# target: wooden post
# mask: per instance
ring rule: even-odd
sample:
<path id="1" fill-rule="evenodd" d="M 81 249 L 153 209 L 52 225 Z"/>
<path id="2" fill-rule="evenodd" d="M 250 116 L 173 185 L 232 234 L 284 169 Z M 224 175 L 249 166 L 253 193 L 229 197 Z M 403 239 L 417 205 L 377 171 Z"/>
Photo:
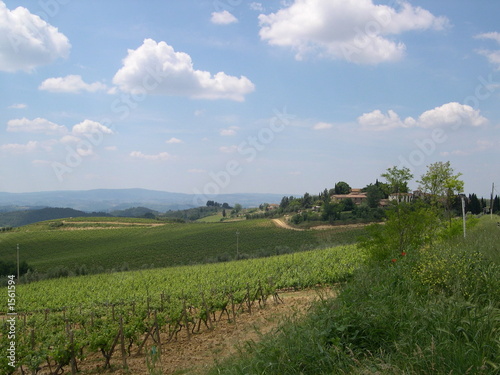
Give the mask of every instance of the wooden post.
<path id="1" fill-rule="evenodd" d="M 122 359 L 122 364 L 124 369 L 128 369 L 126 354 L 124 337 L 123 324 L 123 317 L 120 317 L 120 343 Z"/>
<path id="2" fill-rule="evenodd" d="M 186 305 L 186 301 L 184 298 L 183 302 L 183 306 L 184 322 L 185 326 L 187 330 L 188 339 L 190 342 L 191 338 L 191 334 L 189 330 L 189 322 Z"/>

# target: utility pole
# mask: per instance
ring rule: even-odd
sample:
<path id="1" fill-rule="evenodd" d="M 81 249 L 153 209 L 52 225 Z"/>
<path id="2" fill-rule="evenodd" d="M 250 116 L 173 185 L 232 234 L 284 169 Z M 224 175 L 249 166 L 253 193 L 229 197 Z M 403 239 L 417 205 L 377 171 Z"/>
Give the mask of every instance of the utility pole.
<path id="1" fill-rule="evenodd" d="M 19 258 L 19 244 L 17 244 L 17 281 L 19 282 L 20 277 L 20 273 Z"/>
<path id="2" fill-rule="evenodd" d="M 494 200 L 493 196 L 494 192 L 494 183 L 492 183 L 492 189 L 490 203 L 490 218 L 493 219 L 493 204 Z"/>
<path id="3" fill-rule="evenodd" d="M 237 255 L 236 259 L 238 260 L 239 256 L 239 234 L 240 234 L 238 230 L 236 233 L 237 242 L 236 246 L 237 244 Z"/>
<path id="4" fill-rule="evenodd" d="M 462 207 L 463 221 L 463 233 L 465 239 L 466 237 L 466 222 L 465 205 L 465 196 L 463 193 L 461 196 Z"/>

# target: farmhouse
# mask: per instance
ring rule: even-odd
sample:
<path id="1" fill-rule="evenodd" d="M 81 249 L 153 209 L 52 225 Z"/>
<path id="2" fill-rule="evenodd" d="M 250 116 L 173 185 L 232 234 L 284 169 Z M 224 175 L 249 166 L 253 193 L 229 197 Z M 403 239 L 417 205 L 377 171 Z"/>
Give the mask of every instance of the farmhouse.
<path id="1" fill-rule="evenodd" d="M 359 205 L 365 202 L 366 202 L 367 197 L 366 192 L 362 192 L 361 189 L 355 188 L 357 189 L 351 189 L 351 192 L 348 194 L 335 194 L 331 196 L 332 201 L 337 203 L 345 199 L 352 199 L 353 202 L 357 205 Z"/>

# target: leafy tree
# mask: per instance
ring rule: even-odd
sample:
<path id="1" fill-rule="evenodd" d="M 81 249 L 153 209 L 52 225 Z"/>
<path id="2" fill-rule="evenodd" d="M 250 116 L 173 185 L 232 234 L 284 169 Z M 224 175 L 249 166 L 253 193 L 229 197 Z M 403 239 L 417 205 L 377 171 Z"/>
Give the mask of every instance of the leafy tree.
<path id="1" fill-rule="evenodd" d="M 372 185 L 367 188 L 367 203 L 370 208 L 376 208 L 380 205 L 380 201 L 384 196 L 384 194 L 382 190 L 376 185 Z"/>
<path id="2" fill-rule="evenodd" d="M 421 176 L 421 180 L 417 181 L 420 185 L 420 189 L 425 193 L 430 194 L 431 202 L 437 205 L 443 205 L 448 214 L 451 226 L 451 207 L 456 196 L 464 191 L 464 182 L 460 179 L 461 173 L 454 174 L 454 171 L 449 162 L 447 162 L 437 162 L 429 165 L 426 173 Z"/>
<path id="3" fill-rule="evenodd" d="M 337 183 L 336 183 L 334 188 L 335 194 L 348 194 L 351 192 L 351 188 L 346 182 L 341 181 Z"/>
<path id="4" fill-rule="evenodd" d="M 322 207 L 321 218 L 324 221 L 328 221 L 332 222 L 336 220 L 340 219 L 340 213 L 342 210 L 342 205 L 334 203 L 329 202 L 325 202 Z"/>
<path id="5" fill-rule="evenodd" d="M 325 188 L 322 194 L 322 200 L 325 202 L 330 201 L 330 195 L 328 189 Z"/>
<path id="6" fill-rule="evenodd" d="M 233 208 L 234 213 L 239 213 L 242 209 L 242 205 L 238 203 L 237 202 L 234 206 L 234 210 Z"/>
<path id="7" fill-rule="evenodd" d="M 280 208 L 282 209 L 286 209 L 289 205 L 290 201 L 288 197 L 286 196 L 284 196 L 281 200 L 280 204 Z"/>
<path id="8" fill-rule="evenodd" d="M 373 259 L 381 261 L 395 257 L 396 255 L 419 249 L 422 246 L 432 242 L 436 235 L 437 229 L 439 226 L 439 220 L 434 209 L 421 203 L 417 204 L 401 203 L 387 211 L 387 220 L 385 225 L 374 224 L 368 227 L 368 237 L 361 241 L 360 245 L 369 251 L 369 253 Z"/>
<path id="9" fill-rule="evenodd" d="M 302 204 L 303 208 L 310 208 L 312 205 L 313 199 L 310 194 L 306 192 L 303 197 L 302 200 Z"/>
<path id="10" fill-rule="evenodd" d="M 355 207 L 355 205 L 352 199 L 350 198 L 345 198 L 347 199 L 343 199 L 341 203 L 342 205 L 342 211 L 352 211 Z"/>
<path id="11" fill-rule="evenodd" d="M 386 173 L 380 175 L 386 179 L 390 189 L 389 193 L 408 193 L 409 189 L 408 187 L 408 183 L 413 177 L 413 175 L 408 167 L 399 168 L 395 167 L 388 168 Z"/>

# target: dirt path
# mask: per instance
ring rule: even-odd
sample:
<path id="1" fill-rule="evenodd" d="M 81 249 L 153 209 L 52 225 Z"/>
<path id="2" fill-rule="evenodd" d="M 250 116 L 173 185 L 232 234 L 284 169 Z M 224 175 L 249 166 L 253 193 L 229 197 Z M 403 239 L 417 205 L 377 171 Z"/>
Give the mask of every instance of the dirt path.
<path id="1" fill-rule="evenodd" d="M 215 361 L 220 361 L 238 353 L 237 347 L 248 341 L 258 341 L 261 334 L 269 333 L 274 329 L 287 317 L 300 317 L 308 310 L 313 302 L 319 298 L 318 292 L 314 290 L 304 290 L 304 291 L 280 293 L 284 303 L 276 304 L 270 299 L 264 309 L 257 308 L 250 314 L 245 312 L 237 316 L 236 323 L 228 322 L 224 320 L 220 321 L 213 330 L 205 330 L 193 335 L 189 341 L 185 333 L 179 335 L 177 340 L 164 345 L 162 354 L 161 373 L 166 375 L 171 374 L 187 374 L 202 375 L 214 366 Z M 119 369 L 113 372 L 114 375 L 142 375 L 149 374 L 146 364 L 145 356 L 127 358 L 129 372 Z M 97 355 L 80 365 L 81 370 L 88 374 L 96 374 L 100 371 L 97 367 L 102 365 L 102 358 Z M 334 296 L 334 291 L 330 289 L 321 289 L 321 295 Z M 116 367 L 120 366 L 121 362 L 119 355 L 111 361 Z"/>
<path id="2" fill-rule="evenodd" d="M 304 231 L 305 229 L 296 228 L 291 226 L 282 219 L 272 219 L 273 223 L 274 223 L 278 226 L 285 229 L 299 231 Z"/>
<path id="3" fill-rule="evenodd" d="M 358 224 L 333 225 L 326 225 L 314 226 L 309 229 L 310 230 L 324 230 L 339 229 L 354 228 L 358 228 L 365 227 L 371 224 L 372 223 L 360 223 Z M 285 221 L 282 219 L 272 219 L 273 223 L 274 223 L 278 226 L 285 229 L 299 231 L 304 231 L 308 229 L 298 228 L 294 227 L 290 225 Z"/>

